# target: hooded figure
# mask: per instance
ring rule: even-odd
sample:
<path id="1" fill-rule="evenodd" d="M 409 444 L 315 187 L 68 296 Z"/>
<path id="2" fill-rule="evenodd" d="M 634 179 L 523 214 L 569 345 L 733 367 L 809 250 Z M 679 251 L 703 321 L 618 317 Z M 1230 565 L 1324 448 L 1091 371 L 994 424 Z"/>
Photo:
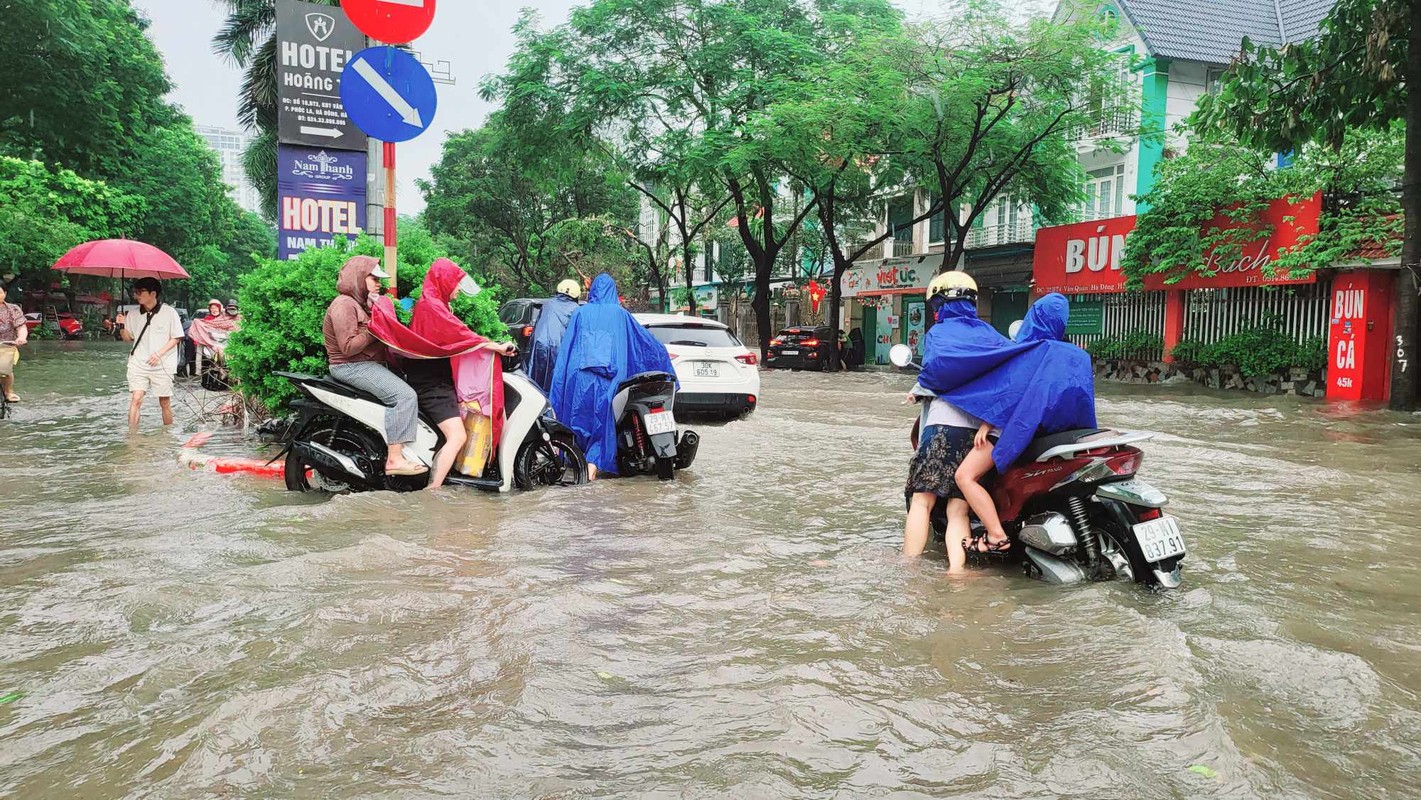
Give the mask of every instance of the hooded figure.
<path id="1" fill-rule="evenodd" d="M 550 399 L 558 419 L 572 429 L 589 462 L 602 472 L 615 473 L 617 449 L 616 424 L 610 409 L 619 383 L 641 372 L 660 371 L 675 375 L 667 349 L 619 305 L 617 286 L 611 276 L 603 272 L 593 281 L 588 303 L 573 312 L 559 348 L 550 390 Z"/>
<path id="2" fill-rule="evenodd" d="M 1002 432 L 992 452 L 997 471 L 1007 470 L 1036 436 L 1076 428 L 1095 428 L 1094 376 L 1089 355 L 1080 348 L 1063 340 L 1069 306 L 1065 296 L 1052 292 L 1032 306 L 1014 344 L 1008 342 L 989 325 L 977 319 L 971 304 L 950 300 L 939 309 L 937 325 L 929 332 L 920 384 L 962 410 L 997 427 Z"/>
<path id="3" fill-rule="evenodd" d="M 232 334 L 239 328 L 239 321 L 237 317 L 227 314 L 220 302 L 214 299 L 208 303 L 209 312 L 215 307 L 216 311 L 201 319 L 192 320 L 189 330 L 189 337 L 196 346 L 207 348 L 213 358 L 221 359 L 224 355 L 225 347 Z"/>
<path id="4" fill-rule="evenodd" d="M 491 341 L 473 332 L 451 311 L 450 301 L 458 291 L 476 295 L 478 287 L 455 262 L 442 258 L 433 262 L 425 277 L 421 294 L 408 328 L 398 321 L 392 300 L 382 296 L 376 301 L 370 328 L 373 334 L 397 352 L 411 359 L 449 359 L 460 413 L 464 418 L 468 432 L 467 446 L 455 463 L 460 472 L 478 477 L 500 436 L 503 419 L 503 383 L 501 362 L 487 346 Z"/>
<path id="5" fill-rule="evenodd" d="M 371 275 L 380 278 L 379 261 L 369 256 L 353 256 L 342 266 L 337 279 L 337 297 L 329 307 L 323 323 L 323 336 L 330 364 L 334 365 L 361 362 L 383 362 L 385 358 L 385 346 L 368 332 L 370 291 L 366 281 Z"/>
<path id="6" fill-rule="evenodd" d="M 417 429 L 418 399 L 414 390 L 385 366 L 387 346 L 372 334 L 369 306 L 372 292 L 376 291 L 379 280 L 389 276 L 379 269 L 378 260 L 365 256 L 354 256 L 342 267 L 337 280 L 338 295 L 329 306 L 323 322 L 323 336 L 332 376 L 342 382 L 374 394 L 385 404 L 384 434 L 388 447 L 385 470 L 388 475 L 418 475 L 428 471 L 427 465 L 406 461 L 403 446 L 414 441 Z"/>
<path id="7" fill-rule="evenodd" d="M 554 371 L 556 367 L 558 351 L 572 315 L 579 307 L 573 291 L 581 291 L 576 282 L 568 280 L 559 285 L 559 292 L 543 304 L 530 341 L 530 347 L 525 366 L 528 377 L 546 393 L 550 391 Z"/>

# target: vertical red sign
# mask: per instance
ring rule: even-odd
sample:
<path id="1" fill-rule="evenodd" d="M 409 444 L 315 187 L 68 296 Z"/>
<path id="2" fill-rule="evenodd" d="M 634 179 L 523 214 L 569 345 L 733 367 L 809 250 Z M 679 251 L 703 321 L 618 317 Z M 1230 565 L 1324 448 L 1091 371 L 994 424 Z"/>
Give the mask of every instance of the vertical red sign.
<path id="1" fill-rule="evenodd" d="M 1393 274 L 1382 270 L 1360 270 L 1341 274 L 1334 279 L 1330 304 L 1326 397 L 1332 400 L 1349 400 L 1384 401 L 1388 397 L 1389 377 Z"/>

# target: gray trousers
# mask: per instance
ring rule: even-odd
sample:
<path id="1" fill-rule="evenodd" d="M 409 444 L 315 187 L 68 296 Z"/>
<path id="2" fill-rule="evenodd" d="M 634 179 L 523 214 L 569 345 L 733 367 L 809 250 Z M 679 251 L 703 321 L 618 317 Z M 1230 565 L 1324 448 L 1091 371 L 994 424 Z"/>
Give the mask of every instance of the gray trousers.
<path id="1" fill-rule="evenodd" d="M 358 363 L 331 365 L 330 374 L 341 382 L 366 391 L 380 398 L 386 405 L 384 424 L 387 444 L 408 444 L 415 440 L 418 417 L 418 400 L 416 392 L 403 380 L 381 364 L 373 362 L 356 362 Z"/>

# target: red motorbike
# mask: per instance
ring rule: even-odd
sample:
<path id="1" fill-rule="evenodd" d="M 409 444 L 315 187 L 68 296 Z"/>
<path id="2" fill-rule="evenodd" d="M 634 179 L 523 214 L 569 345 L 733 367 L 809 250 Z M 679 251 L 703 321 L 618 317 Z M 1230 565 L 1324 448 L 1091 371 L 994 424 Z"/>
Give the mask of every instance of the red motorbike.
<path id="1" fill-rule="evenodd" d="M 1027 575 L 1058 585 L 1123 577 L 1152 588 L 1173 589 L 1181 585 L 1181 563 L 1187 550 L 1178 520 L 1164 512 L 1168 500 L 1163 492 L 1136 477 L 1144 455 L 1134 444 L 1153 438 L 1152 434 L 1101 429 L 1075 429 L 1037 437 L 1011 468 L 995 479 L 991 491 L 999 516 L 1012 544 L 1005 554 L 1008 559 L 1018 559 Z M 945 502 L 939 501 L 932 514 L 933 529 L 941 536 L 946 530 Z M 912 352 L 900 344 L 890 356 L 899 367 L 909 366 Z M 914 424 L 910 438 L 916 450 L 922 416 Z M 917 386 L 913 392 L 926 398 L 933 394 Z"/>

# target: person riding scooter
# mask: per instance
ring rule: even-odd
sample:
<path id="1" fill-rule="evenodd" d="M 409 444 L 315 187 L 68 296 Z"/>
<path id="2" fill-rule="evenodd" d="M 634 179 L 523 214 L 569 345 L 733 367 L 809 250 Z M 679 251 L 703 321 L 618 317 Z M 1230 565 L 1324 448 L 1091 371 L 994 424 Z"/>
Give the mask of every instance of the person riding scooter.
<path id="1" fill-rule="evenodd" d="M 553 373 L 557 363 L 558 350 L 572 315 L 578 308 L 578 301 L 582 294 L 582 285 L 576 279 L 565 279 L 557 285 L 557 293 L 543 304 L 530 341 L 530 345 L 525 364 L 525 371 L 529 378 L 545 392 L 550 391 Z"/>
<path id="2" fill-rule="evenodd" d="M 328 308 L 323 324 L 323 336 L 332 378 L 373 394 L 384 403 L 384 434 L 387 444 L 387 456 L 384 469 L 386 475 L 406 476 L 419 475 L 429 471 L 427 466 L 409 461 L 404 452 L 405 446 L 414 442 L 417 424 L 418 398 L 414 390 L 385 366 L 387 352 L 386 345 L 372 335 L 369 328 L 371 299 L 381 292 L 380 280 L 389 278 L 372 256 L 354 256 L 345 263 L 337 278 L 337 296 Z"/>
<path id="3" fill-rule="evenodd" d="M 962 542 L 970 536 L 969 505 L 957 480 L 958 468 L 978 444 L 992 432 L 992 426 L 944 398 L 932 397 L 923 416 L 918 449 L 912 461 L 906 488 L 910 501 L 904 536 L 903 554 L 910 557 L 921 555 L 929 536 L 931 511 L 940 499 L 945 499 L 948 524 L 946 543 L 950 573 L 964 568 L 966 558 Z M 935 315 L 934 333 L 925 341 L 925 354 L 931 359 L 947 341 L 959 349 L 971 349 L 985 354 L 1006 346 L 1009 342 L 991 326 L 977 317 L 976 302 L 978 291 L 974 280 L 964 272 L 954 271 L 940 274 L 930 283 L 927 294 L 928 302 Z M 916 386 L 908 401 L 918 402 L 921 387 Z"/>
<path id="4" fill-rule="evenodd" d="M 955 327 L 935 326 L 927 336 L 928 350 L 918 382 L 941 399 L 999 429 L 1000 437 L 993 443 L 983 431 L 976 436 L 972 452 L 965 455 L 955 474 L 955 483 L 986 529 L 986 538 L 978 547 L 984 551 L 1004 551 L 1010 544 L 990 495 L 979 479 L 994 469 L 1004 474 L 1037 435 L 1095 427 L 1094 376 L 1089 355 L 1075 345 L 1062 341 L 1069 304 L 1064 297 L 1054 293 L 1039 300 L 1029 312 L 1023 331 L 1035 331 L 1028 341 L 987 345 L 957 339 Z"/>
<path id="5" fill-rule="evenodd" d="M 501 365 L 495 355 L 513 355 L 513 344 L 493 342 L 473 332 L 454 313 L 449 305 L 456 295 L 476 296 L 482 289 L 454 262 L 442 258 L 434 261 L 427 273 L 408 328 L 397 320 L 393 303 L 386 297 L 377 298 L 372 313 L 371 332 L 404 358 L 404 377 L 417 394 L 421 411 L 444 434 L 445 442 L 436 455 L 429 489 L 441 487 L 458 459 L 461 473 L 475 475 L 481 474 L 498 438 L 503 417 L 503 381 Z"/>
<path id="6" fill-rule="evenodd" d="M 586 454 L 590 477 L 595 478 L 598 471 L 617 474 L 617 424 L 612 405 L 620 384 L 632 376 L 646 372 L 675 374 L 667 348 L 621 307 L 616 283 L 609 274 L 602 273 L 592 283 L 588 303 L 573 312 L 560 346 L 550 389 L 550 398 L 557 417 L 575 432 L 578 444 Z"/>

